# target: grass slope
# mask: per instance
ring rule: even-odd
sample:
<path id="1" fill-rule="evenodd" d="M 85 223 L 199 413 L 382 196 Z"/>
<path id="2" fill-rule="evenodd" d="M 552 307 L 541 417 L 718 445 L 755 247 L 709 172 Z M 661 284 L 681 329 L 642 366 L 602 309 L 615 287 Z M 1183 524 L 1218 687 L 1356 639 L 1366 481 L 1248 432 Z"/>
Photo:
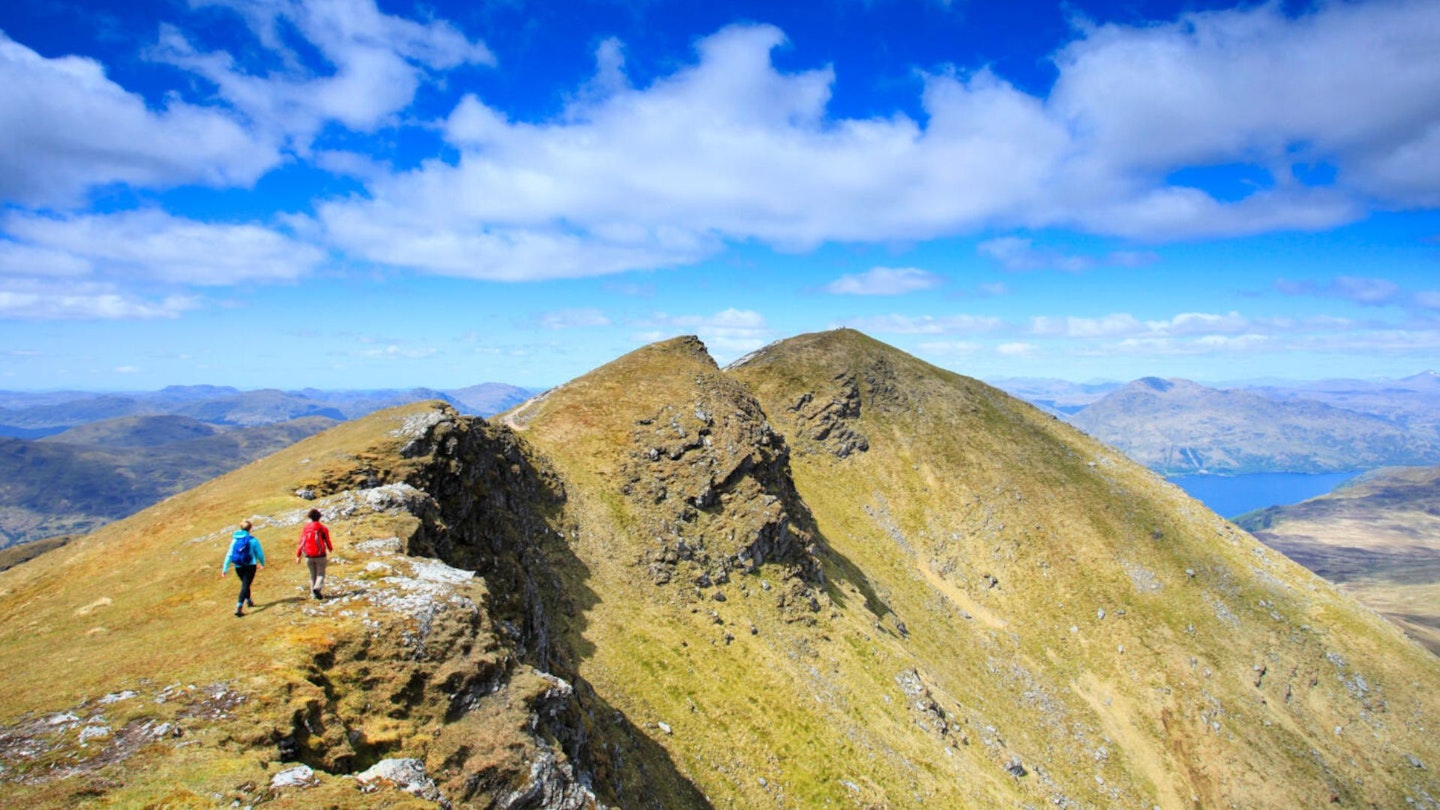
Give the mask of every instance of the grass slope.
<path id="1" fill-rule="evenodd" d="M 1364 603 L 1394 621 L 1436 653 L 1440 655 L 1440 467 L 1380 469 L 1359 477 L 1330 493 L 1298 504 L 1264 509 L 1236 518 L 1236 522 L 1266 543 L 1346 590 Z"/>
<path id="2" fill-rule="evenodd" d="M 1427 654 L 1308 572 L 1270 551 L 1118 453 L 985 385 L 939 370 L 850 331 L 785 340 L 725 373 L 743 388 L 728 386 L 692 340 L 672 341 L 635 352 L 507 415 L 567 481 L 567 512 L 583 529 L 572 543 L 594 601 L 571 633 L 585 655 L 579 670 L 598 692 L 644 727 L 657 729 L 681 772 L 721 806 L 1010 806 L 1051 802 L 1098 806 L 1307 806 L 1331 800 L 1385 805 L 1419 789 L 1436 793 L 1433 778 L 1405 758 L 1440 758 L 1423 725 L 1436 714 L 1440 672 Z M 807 596 L 793 564 L 736 565 L 722 583 L 713 572 L 715 554 L 735 554 L 725 523 L 767 508 L 789 511 L 789 531 L 807 543 L 824 574 L 809 616 L 786 609 Z M 747 495 L 730 470 L 735 424 L 748 409 L 748 392 L 790 445 L 795 504 L 781 491 Z M 680 553 L 674 576 L 655 565 Z M 665 483 L 634 497 L 634 487 L 656 478 Z"/>

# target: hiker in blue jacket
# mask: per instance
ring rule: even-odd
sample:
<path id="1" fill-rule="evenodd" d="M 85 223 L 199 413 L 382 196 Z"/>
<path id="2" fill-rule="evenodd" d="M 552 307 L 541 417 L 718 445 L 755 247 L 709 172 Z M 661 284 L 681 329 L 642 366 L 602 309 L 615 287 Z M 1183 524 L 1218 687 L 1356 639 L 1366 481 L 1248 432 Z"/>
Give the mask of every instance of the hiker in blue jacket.
<path id="1" fill-rule="evenodd" d="M 265 563 L 263 550 L 257 538 L 250 534 L 252 522 L 244 519 L 232 536 L 232 541 L 222 566 L 221 576 L 224 577 L 229 567 L 233 564 L 241 584 L 235 612 L 237 618 L 245 615 L 243 610 L 244 606 L 255 607 L 251 597 L 251 586 L 258 568 L 263 568 Z"/>

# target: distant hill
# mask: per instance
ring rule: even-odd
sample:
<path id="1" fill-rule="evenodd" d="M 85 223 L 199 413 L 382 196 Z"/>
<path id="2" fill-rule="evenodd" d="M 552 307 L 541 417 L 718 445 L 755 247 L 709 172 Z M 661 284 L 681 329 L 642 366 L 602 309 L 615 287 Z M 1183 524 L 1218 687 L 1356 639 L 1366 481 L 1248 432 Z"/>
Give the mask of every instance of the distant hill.
<path id="1" fill-rule="evenodd" d="M 47 437 L 41 440 L 72 445 L 88 445 L 96 447 L 127 448 L 154 447 L 213 436 L 221 432 L 219 427 L 188 417 L 169 415 L 121 417 L 81 425 Z"/>
<path id="2" fill-rule="evenodd" d="M 1382 418 L 1418 435 L 1432 437 L 1440 434 L 1440 375 L 1433 371 L 1428 371 L 1396 380 L 1327 380 L 1283 386 L 1274 385 L 1249 388 L 1253 392 L 1281 402 L 1314 401 L 1355 412 Z"/>
<path id="3" fill-rule="evenodd" d="M 1071 423 L 1152 469 L 1164 473 L 1336 472 L 1396 465 L 1413 465 L 1440 462 L 1440 434 L 1379 416 L 1337 407 L 1299 396 L 1271 397 L 1249 390 L 1219 390 L 1181 379 L 1143 378 L 1114 391 L 1069 417 Z"/>
<path id="4" fill-rule="evenodd" d="M 1440 661 L 1354 599 L 1232 525 L 1118 452 L 995 388 L 930 365 L 849 329 L 785 339 L 723 370 L 694 336 L 648 345 L 486 422 L 441 403 L 410 404 L 343 423 L 0 574 L 0 803 L 13 807 L 580 808 L 1404 808 L 1440 797 Z M 323 600 L 311 598 L 295 565 L 271 565 L 257 578 L 254 610 L 234 616 L 235 580 L 216 576 L 232 530 L 242 516 L 281 561 L 309 508 L 323 509 L 337 543 Z"/>
<path id="5" fill-rule="evenodd" d="M 492 416 L 526 400 L 534 391 L 500 383 L 484 383 L 450 392 L 429 388 L 326 391 L 309 387 L 296 392 L 271 389 L 244 391 L 231 387 L 206 385 L 170 386 L 158 391 L 113 393 L 0 391 L 0 437 L 41 438 L 92 422 L 129 416 L 182 415 L 215 426 L 257 426 L 313 416 L 339 420 L 351 419 L 401 404 L 431 400 L 444 401 L 471 415 Z"/>
<path id="6" fill-rule="evenodd" d="M 1440 467 L 1381 469 L 1359 477 L 1331 493 L 1296 505 L 1266 508 L 1237 518 L 1236 522 L 1265 543 L 1354 594 L 1361 601 L 1401 625 L 1433 651 L 1440 655 Z"/>
<path id="7" fill-rule="evenodd" d="M 488 416 L 501 413 L 525 401 L 538 392 L 533 390 L 500 383 L 485 383 L 465 388 L 452 390 L 446 392 L 462 412 L 475 415 Z"/>
<path id="8" fill-rule="evenodd" d="M 153 392 L 107 393 L 63 392 L 32 393 L 0 391 L 0 547 L 58 534 L 88 531 L 286 445 L 338 421 L 357 418 L 385 408 L 422 401 L 443 401 L 468 414 L 491 416 L 526 400 L 533 391 L 499 383 L 484 383 L 450 393 L 430 388 L 327 391 L 311 388 L 293 392 L 270 389 L 244 391 L 228 386 L 172 386 Z"/>
<path id="9" fill-rule="evenodd" d="M 332 426 L 336 420 L 316 416 L 256 427 L 223 429 L 183 416 L 138 416 L 93 422 L 40 440 L 0 438 L 0 548 L 56 535 L 83 533 L 130 514 Z"/>

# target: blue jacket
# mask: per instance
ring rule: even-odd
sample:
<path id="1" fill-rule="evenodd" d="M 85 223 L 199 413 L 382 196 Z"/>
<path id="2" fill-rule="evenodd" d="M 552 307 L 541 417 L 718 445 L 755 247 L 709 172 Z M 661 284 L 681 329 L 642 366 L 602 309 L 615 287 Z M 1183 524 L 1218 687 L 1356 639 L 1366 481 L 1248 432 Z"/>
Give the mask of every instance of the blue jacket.
<path id="1" fill-rule="evenodd" d="M 236 530 L 232 536 L 231 543 L 226 549 L 224 562 L 222 566 L 222 573 L 226 572 L 231 565 L 230 552 L 234 545 L 235 541 L 245 537 L 249 538 L 251 560 L 253 564 L 265 565 L 265 559 L 264 554 L 258 539 L 244 530 Z"/>

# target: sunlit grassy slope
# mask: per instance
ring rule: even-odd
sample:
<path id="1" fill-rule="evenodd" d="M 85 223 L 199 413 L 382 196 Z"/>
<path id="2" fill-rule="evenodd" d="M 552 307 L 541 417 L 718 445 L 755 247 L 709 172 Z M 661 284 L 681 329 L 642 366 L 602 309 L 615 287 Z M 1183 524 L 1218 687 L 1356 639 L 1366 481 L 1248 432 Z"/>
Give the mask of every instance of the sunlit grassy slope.
<path id="1" fill-rule="evenodd" d="M 0 575 L 0 796 L 21 805 L 360 807 L 434 805 L 396 790 L 362 793 L 353 775 L 381 758 L 415 757 L 454 806 L 785 807 L 1394 807 L 1439 798 L 1440 662 L 1383 620 L 1120 455 L 996 389 L 926 364 L 848 329 L 784 341 L 722 371 L 693 337 L 648 346 L 483 424 L 431 403 L 347 423 Z M 334 600 L 310 602 L 289 560 L 300 512 L 314 502 L 328 510 L 339 541 Z M 258 610 L 241 620 L 231 616 L 234 583 L 215 577 L 227 534 L 241 517 L 252 517 L 275 562 L 258 580 Z M 399 548 L 437 553 L 483 575 L 434 583 Z M 271 786 L 285 759 L 314 766 L 314 787 Z M 43 753 L 18 751 L 16 740 L 54 741 Z"/>
<path id="2" fill-rule="evenodd" d="M 370 644 L 369 656 L 397 642 L 402 630 L 382 612 L 342 598 L 365 578 L 356 545 L 368 539 L 409 535 L 415 518 L 356 508 L 342 499 L 301 500 L 294 491 L 343 481 L 357 470 L 394 480 L 406 467 L 395 431 L 420 405 L 347 423 L 132 516 L 0 575 L 0 722 L 1 806 L 67 807 L 90 803 L 124 807 L 209 807 L 265 797 L 271 776 L 282 768 L 276 742 L 295 733 L 296 719 L 334 715 L 335 703 L 366 698 L 361 693 L 341 694 L 343 665 L 336 656 L 353 656 L 367 637 L 367 621 L 384 621 L 391 634 Z M 302 511 L 317 504 L 326 507 L 338 552 L 331 566 L 334 602 L 309 601 L 303 567 L 293 564 Z M 237 582 L 218 573 L 233 528 L 243 518 L 253 518 L 269 562 L 254 584 L 257 607 L 241 620 L 233 615 Z M 405 747 L 387 738 L 386 724 L 399 725 L 378 710 L 352 727 L 358 745 Z M 377 666 L 369 678 L 375 702 L 383 706 L 403 669 Z M 330 783 L 296 801 L 271 795 L 275 806 L 318 807 Z M 33 746 L 13 741 L 27 723 L 40 727 Z M 345 733 L 343 728 L 319 729 L 316 735 Z M 357 791 L 336 789 L 339 796 L 358 797 Z"/>
<path id="3" fill-rule="evenodd" d="M 1440 467 L 1382 469 L 1369 473 L 1328 494 L 1299 504 L 1258 510 L 1236 519 L 1238 524 L 1254 532 L 1263 542 L 1281 551 L 1342 588 L 1367 605 L 1395 621 L 1434 652 L 1440 653 Z"/>
<path id="4" fill-rule="evenodd" d="M 849 330 L 785 340 L 721 375 L 689 340 L 651 346 L 552 393 L 512 416 L 571 483 L 570 507 L 585 530 L 575 544 L 596 597 L 577 636 L 588 651 L 581 673 L 634 718 L 672 729 L 660 739 L 687 775 L 720 805 L 1003 806 L 1073 801 L 1090 806 L 1311 806 L 1331 800 L 1383 805 L 1434 782 L 1406 758 L 1437 759 L 1428 726 L 1438 716 L 1436 663 L 1378 618 L 1110 449 L 985 385 L 932 367 Z M 707 510 L 687 519 L 684 488 L 661 500 L 624 496 L 631 461 L 659 446 L 646 423 L 668 406 L 680 417 L 674 432 L 698 434 L 701 423 L 687 417 L 752 394 L 787 442 L 800 507 L 791 510 L 797 533 L 808 533 L 824 574 L 817 611 L 801 621 L 777 603 L 785 566 L 735 574 L 723 585 L 698 585 L 703 565 L 656 585 L 644 563 L 660 548 L 722 546 L 727 535 L 706 532 Z M 750 504 L 721 497 L 719 513 L 742 512 Z M 691 467 L 714 466 L 699 453 Z"/>

